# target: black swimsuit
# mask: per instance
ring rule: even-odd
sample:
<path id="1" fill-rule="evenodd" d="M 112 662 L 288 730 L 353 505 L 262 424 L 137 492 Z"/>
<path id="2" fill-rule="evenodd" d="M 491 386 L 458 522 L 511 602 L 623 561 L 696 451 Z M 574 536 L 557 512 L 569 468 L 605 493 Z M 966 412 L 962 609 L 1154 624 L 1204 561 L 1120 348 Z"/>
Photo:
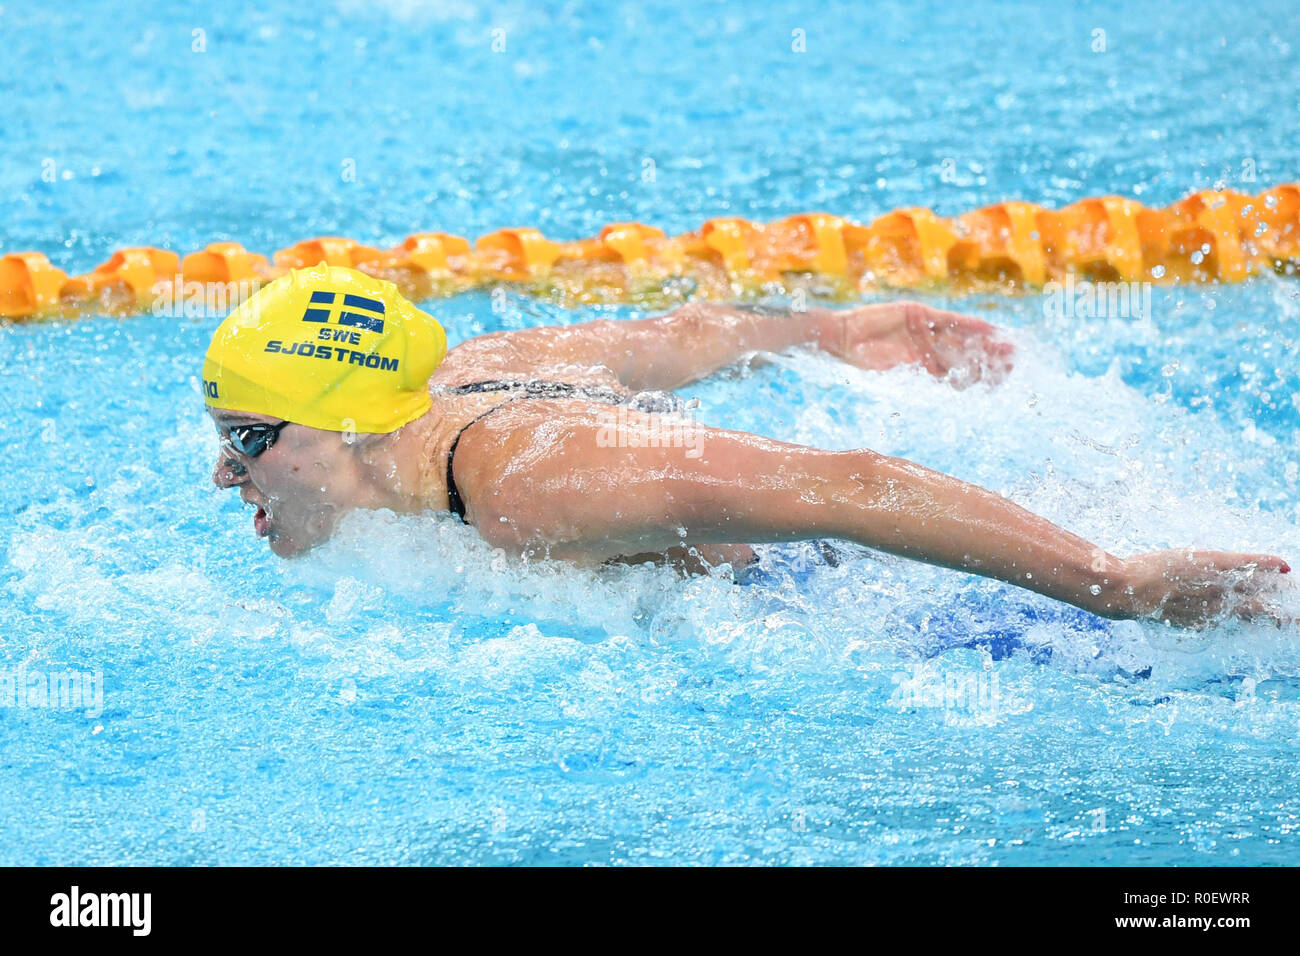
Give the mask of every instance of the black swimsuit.
<path id="1" fill-rule="evenodd" d="M 465 522 L 466 509 L 453 475 L 454 456 L 460 439 L 466 430 L 493 412 L 508 404 L 525 399 L 577 398 L 613 405 L 627 405 L 640 411 L 665 413 L 682 411 L 686 406 L 681 399 L 667 392 L 648 390 L 632 394 L 625 394 L 612 388 L 597 386 L 578 386 L 570 383 L 534 380 L 491 380 L 441 388 L 442 393 L 468 394 L 498 392 L 513 392 L 520 393 L 493 406 L 481 413 L 461 428 L 451 443 L 446 466 L 446 480 L 449 509 Z"/>

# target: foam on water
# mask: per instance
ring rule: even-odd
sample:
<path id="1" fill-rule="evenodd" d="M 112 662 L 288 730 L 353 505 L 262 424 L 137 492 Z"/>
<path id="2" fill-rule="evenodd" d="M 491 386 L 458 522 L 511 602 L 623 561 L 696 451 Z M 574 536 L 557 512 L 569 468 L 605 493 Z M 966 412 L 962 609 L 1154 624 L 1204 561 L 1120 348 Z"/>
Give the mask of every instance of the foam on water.
<path id="1" fill-rule="evenodd" d="M 149 317 L 0 328 L 0 673 L 102 672 L 103 705 L 0 707 L 0 863 L 836 862 L 841 863 L 1293 863 L 1300 817 L 1300 653 L 1295 630 L 1229 624 L 1189 637 L 1147 622 L 1107 622 L 1013 587 L 841 544 L 835 566 L 812 544 L 768 546 L 749 584 L 649 567 L 587 569 L 500 556 L 448 516 L 352 515 L 329 545 L 299 561 L 279 562 L 252 533 L 251 512 L 209 481 L 217 445 L 197 388 L 198 362 L 217 319 Z M 1054 203 L 1115 191 L 1156 205 L 1216 183 L 1254 191 L 1293 177 L 1295 61 L 1286 3 L 1256 4 L 1249 19 L 1226 7 L 1101 2 L 1077 11 L 988 4 L 765 4 L 761 12 L 701 5 L 430 5 L 402 0 L 381 5 L 228 4 L 197 21 L 191 11 L 6 8 L 6 222 L 3 251 L 35 247 L 69 270 L 88 270 L 124 244 L 190 249 L 226 237 L 267 252 L 316 233 L 386 243 L 427 228 L 473 235 L 522 222 L 568 238 L 626 219 L 684 231 L 717 214 L 767 218 L 819 208 L 867 221 L 888 208 L 921 203 L 947 215 L 1011 197 Z M 1020 362 L 1004 384 L 957 390 L 913 370 L 861 373 L 816 355 L 795 352 L 695 385 L 704 422 L 834 448 L 873 447 L 984 485 L 1121 555 L 1184 545 L 1300 556 L 1300 300 L 1294 283 L 1262 277 L 1242 287 L 1158 288 L 1140 317 L 1057 308 L 1045 297 L 964 299 L 958 306 L 1013 330 Z M 508 292 L 430 303 L 454 342 L 484 331 L 638 314 L 634 309 L 562 309 Z M 594 96 L 580 73 L 620 77 L 618 96 Z M 329 71 L 284 70 L 305 55 Z M 1300 614 L 1289 580 L 1277 603 Z M 1107 53 L 1091 50 L 1097 26 L 1107 28 Z"/>
<path id="2" fill-rule="evenodd" d="M 5 491 L 3 664 L 104 672 L 104 711 L 6 709 L 7 787 L 22 786 L 58 812 L 7 823 L 15 860 L 31 859 L 34 838 L 58 861 L 410 860 L 993 861 L 1139 859 L 1191 845 L 1205 860 L 1274 859 L 1294 825 L 1288 796 L 1300 716 L 1300 659 L 1295 630 L 1233 624 L 1188 637 L 1148 622 L 1106 622 L 1025 591 L 840 543 L 834 567 L 810 544 L 763 546 L 763 569 L 742 585 L 725 573 L 686 579 L 654 566 L 589 568 L 505 557 L 446 514 L 354 513 L 328 545 L 302 559 L 281 563 L 253 536 L 248 511 L 207 483 L 215 442 L 189 381 L 138 361 L 179 333 L 178 357 L 204 339 L 205 328 L 146 318 L 127 324 L 4 330 L 7 354 L 79 368 L 76 388 L 49 390 L 6 365 L 7 431 L 46 421 L 44 439 L 6 442 L 16 476 Z M 1292 410 L 1254 416 L 1252 434 L 1221 407 L 1205 407 L 1133 374 L 1131 346 L 1118 346 L 1100 374 L 1079 371 L 1072 336 L 1044 323 L 1033 299 L 1001 304 L 992 316 L 1018 341 L 1019 364 L 1005 382 L 959 390 L 912 369 L 867 373 L 808 352 L 791 352 L 695 386 L 705 422 L 833 448 L 874 447 L 985 485 L 1120 554 L 1181 545 L 1300 554 L 1287 461 Z M 1078 334 L 1108 344 L 1142 334 L 1120 319 Z M 480 300 L 470 296 L 443 308 L 454 328 L 472 319 Z M 81 813 L 78 844 L 55 835 L 67 813 Z M 1245 299 L 1256 311 L 1275 291 L 1261 285 Z M 1300 605 L 1288 586 L 1277 600 L 1294 614 Z M 87 387 L 111 398 L 98 405 L 79 399 Z M 1222 821 L 1205 806 L 1235 807 Z M 1211 375 L 1236 372 L 1216 358 Z M 613 809 L 592 819 L 592 800 Z"/>

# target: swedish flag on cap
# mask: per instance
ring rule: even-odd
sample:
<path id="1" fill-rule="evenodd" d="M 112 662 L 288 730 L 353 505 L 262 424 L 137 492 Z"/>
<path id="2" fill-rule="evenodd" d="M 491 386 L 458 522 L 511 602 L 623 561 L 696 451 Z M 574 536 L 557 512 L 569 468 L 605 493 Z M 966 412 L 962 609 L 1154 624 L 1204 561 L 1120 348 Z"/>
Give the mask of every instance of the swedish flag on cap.
<path id="1" fill-rule="evenodd" d="M 382 300 L 351 294 L 320 290 L 311 293 L 310 306 L 303 315 L 304 321 L 327 323 L 334 319 L 340 325 L 382 333 L 384 329 L 385 304 Z"/>
<path id="2" fill-rule="evenodd" d="M 204 392 L 209 406 L 266 415 L 325 430 L 389 433 L 423 415 L 431 405 L 426 382 L 446 355 L 446 335 L 437 321 L 402 297 L 393 284 L 344 267 L 322 265 L 291 272 L 273 281 L 231 313 L 216 330 L 203 363 Z"/>

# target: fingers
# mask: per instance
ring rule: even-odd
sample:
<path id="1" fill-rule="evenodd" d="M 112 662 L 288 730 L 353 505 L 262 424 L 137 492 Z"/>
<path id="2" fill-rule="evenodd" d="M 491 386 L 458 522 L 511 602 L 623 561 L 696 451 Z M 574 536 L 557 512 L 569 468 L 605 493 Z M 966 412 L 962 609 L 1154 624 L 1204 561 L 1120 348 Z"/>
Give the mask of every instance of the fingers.
<path id="1" fill-rule="evenodd" d="M 1001 337 L 997 328 L 979 320 L 959 316 L 950 324 L 935 329 L 936 341 L 941 342 L 950 347 L 978 353 L 980 358 L 986 362 L 1005 362 L 1009 368 L 1015 351 L 1015 345 Z"/>
<path id="2" fill-rule="evenodd" d="M 979 380 L 995 385 L 1003 381 L 1014 366 L 1014 345 L 999 340 L 979 338 L 957 342 L 936 343 L 934 366 L 938 367 L 938 372 L 931 368 L 933 374 L 942 375 L 951 370 L 958 370 L 961 381 L 952 384 L 971 384 Z"/>
<path id="3" fill-rule="evenodd" d="M 1279 556 L 1256 553 L 1245 553 L 1209 550 L 1171 549 L 1142 556 L 1159 561 L 1169 573 L 1177 574 L 1191 572 L 1211 573 L 1237 571 L 1266 571 L 1272 573 L 1285 574 L 1291 571 L 1287 561 Z"/>
<path id="4" fill-rule="evenodd" d="M 962 388 L 979 381 L 997 385 L 1013 367 L 1014 345 L 998 337 L 998 329 L 988 322 L 958 313 L 939 310 L 914 302 L 903 302 L 861 306 L 847 312 L 857 330 L 846 342 L 843 358 L 862 368 L 875 369 L 919 362 L 929 374 L 939 378 L 948 377 L 953 387 Z"/>
<path id="5" fill-rule="evenodd" d="M 936 331 L 947 328 L 961 328 L 974 332 L 982 332 L 986 334 L 994 334 L 997 330 L 996 326 L 977 318 L 952 311 L 939 309 L 915 302 L 905 303 L 908 317 L 925 322 Z"/>
<path id="6" fill-rule="evenodd" d="M 1281 574 L 1285 574 L 1290 573 L 1290 567 L 1288 562 L 1284 559 L 1278 556 L 1270 555 L 1250 555 L 1252 562 L 1260 569 Z"/>
<path id="7" fill-rule="evenodd" d="M 1192 554 L 1192 559 L 1207 570 L 1231 571 L 1236 570 L 1260 570 L 1280 574 L 1290 573 L 1290 567 L 1286 560 L 1278 556 L 1265 554 L 1224 552 L 1220 551 L 1197 551 Z"/>
<path id="8" fill-rule="evenodd" d="M 1300 621 L 1293 616 L 1284 613 L 1274 604 L 1261 599 L 1255 599 L 1241 602 L 1233 609 L 1237 616 L 1253 623 L 1270 623 L 1279 628 L 1296 626 Z"/>
<path id="9" fill-rule="evenodd" d="M 1011 343 L 1000 340 L 993 340 L 986 345 L 984 351 L 987 371 L 986 379 L 995 384 L 1003 380 L 1008 373 L 1014 368 L 1014 361 L 1015 347 Z"/>
<path id="10" fill-rule="evenodd" d="M 1279 628 L 1296 626 L 1300 622 L 1293 616 L 1285 613 L 1266 596 L 1280 581 L 1280 575 L 1290 572 L 1289 564 L 1281 557 L 1265 554 L 1225 552 L 1195 552 L 1195 558 L 1207 568 L 1232 579 L 1224 589 L 1226 610 L 1232 615 L 1246 621 L 1271 624 Z"/>
<path id="11" fill-rule="evenodd" d="M 965 341 L 974 338 L 991 338 L 997 335 L 998 329 L 989 323 L 975 318 L 949 312 L 943 312 L 927 308 L 913 313 L 909 313 L 908 319 L 914 331 L 938 338 L 945 338 L 958 341 Z"/>

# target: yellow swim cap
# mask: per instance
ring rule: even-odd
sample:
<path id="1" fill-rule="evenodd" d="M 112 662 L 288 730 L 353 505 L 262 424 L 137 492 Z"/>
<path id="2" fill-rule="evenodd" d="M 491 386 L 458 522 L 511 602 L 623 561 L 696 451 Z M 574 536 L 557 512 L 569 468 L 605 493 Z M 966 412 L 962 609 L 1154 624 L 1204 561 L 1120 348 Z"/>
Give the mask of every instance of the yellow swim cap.
<path id="1" fill-rule="evenodd" d="M 389 433 L 425 414 L 431 404 L 426 382 L 447 353 L 446 335 L 438 322 L 405 299 L 391 283 L 348 268 L 320 264 L 278 277 L 234 310 L 217 329 L 204 359 L 202 375 L 205 400 L 210 407 L 263 414 L 323 430 Z"/>

